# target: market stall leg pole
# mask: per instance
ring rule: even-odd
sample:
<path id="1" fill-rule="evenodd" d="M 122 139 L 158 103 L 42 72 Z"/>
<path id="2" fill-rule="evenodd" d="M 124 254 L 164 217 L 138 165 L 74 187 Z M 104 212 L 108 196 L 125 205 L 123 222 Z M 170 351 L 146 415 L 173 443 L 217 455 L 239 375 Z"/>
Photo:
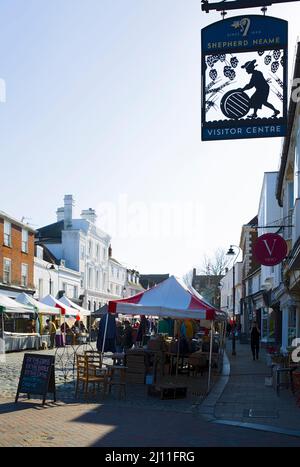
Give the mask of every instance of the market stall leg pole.
<path id="1" fill-rule="evenodd" d="M 179 361 L 179 356 L 180 342 L 180 338 L 178 338 L 177 356 L 176 361 L 176 378 L 178 377 L 178 373 Z"/>
<path id="2" fill-rule="evenodd" d="M 63 333 L 63 343 L 65 347 L 66 345 L 66 326 L 65 315 L 64 313 L 64 318 Z"/>
<path id="3" fill-rule="evenodd" d="M 102 353 L 102 360 L 103 358 L 104 350 L 105 346 L 106 334 L 107 334 L 108 318 L 108 313 L 107 313 L 105 325 L 104 335 L 103 337 L 102 350 L 101 355 Z"/>
<path id="4" fill-rule="evenodd" d="M 211 330 L 210 347 L 209 363 L 209 367 L 208 384 L 208 394 L 210 391 L 211 375 L 212 359 L 212 355 L 213 337 L 213 322 L 211 322 Z"/>
<path id="5" fill-rule="evenodd" d="M 91 345 L 91 315 L 88 317 L 86 318 L 89 319 L 89 342 Z"/>
<path id="6" fill-rule="evenodd" d="M 3 342 L 5 337 L 4 332 L 4 313 L 3 308 L 1 311 L 0 309 L 1 313 L 2 327 L 2 334 Z"/>

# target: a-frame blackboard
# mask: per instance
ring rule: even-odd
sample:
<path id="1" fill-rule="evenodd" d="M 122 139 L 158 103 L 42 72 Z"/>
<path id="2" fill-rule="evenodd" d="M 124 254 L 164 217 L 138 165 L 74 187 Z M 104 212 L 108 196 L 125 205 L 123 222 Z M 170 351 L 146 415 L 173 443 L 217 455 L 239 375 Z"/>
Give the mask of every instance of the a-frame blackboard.
<path id="1" fill-rule="evenodd" d="M 34 354 L 25 354 L 24 356 L 22 368 L 19 381 L 18 388 L 15 400 L 16 404 L 20 393 L 26 393 L 29 400 L 31 395 L 41 395 L 43 399 L 43 404 L 45 404 L 47 393 L 52 393 L 53 395 L 54 402 L 56 402 L 55 375 L 55 357 L 50 355 Z"/>

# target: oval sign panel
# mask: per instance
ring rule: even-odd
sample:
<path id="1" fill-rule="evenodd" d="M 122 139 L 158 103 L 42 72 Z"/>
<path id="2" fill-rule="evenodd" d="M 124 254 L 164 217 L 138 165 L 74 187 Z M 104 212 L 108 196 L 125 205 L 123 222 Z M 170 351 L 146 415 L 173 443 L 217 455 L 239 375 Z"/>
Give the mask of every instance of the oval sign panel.
<path id="1" fill-rule="evenodd" d="M 261 264 L 267 266 L 273 266 L 278 264 L 283 261 L 287 254 L 288 249 L 286 241 L 279 235 L 271 233 L 269 234 L 265 234 L 259 237 L 258 238 L 254 245 L 253 253 L 257 261 Z"/>

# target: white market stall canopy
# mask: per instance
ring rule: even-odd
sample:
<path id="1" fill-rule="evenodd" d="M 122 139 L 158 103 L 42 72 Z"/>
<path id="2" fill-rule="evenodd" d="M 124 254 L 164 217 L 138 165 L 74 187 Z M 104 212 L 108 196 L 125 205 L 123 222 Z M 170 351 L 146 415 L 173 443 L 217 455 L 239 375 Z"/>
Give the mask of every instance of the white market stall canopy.
<path id="1" fill-rule="evenodd" d="M 165 317 L 169 317 L 175 319 L 191 319 L 213 321 L 222 321 L 226 320 L 226 313 L 220 311 L 200 298 L 201 297 L 192 287 L 188 287 L 181 279 L 171 276 L 163 282 L 152 288 L 134 296 L 129 298 L 109 302 L 109 313 L 120 313 L 130 315 L 141 315 Z"/>
<path id="2" fill-rule="evenodd" d="M 87 310 L 80 306 L 75 303 L 65 296 L 64 296 L 60 298 L 60 302 L 63 303 L 68 306 L 77 310 L 77 314 L 79 313 L 80 315 L 85 316 L 89 316 L 91 315 L 91 311 Z"/>
<path id="3" fill-rule="evenodd" d="M 64 314 L 67 316 L 75 317 L 78 315 L 78 311 L 75 309 L 70 307 L 63 303 L 59 300 L 55 299 L 52 295 L 48 295 L 42 299 L 41 302 L 47 305 L 60 309 L 62 314 Z"/>
<path id="4" fill-rule="evenodd" d="M 4 295 L 0 294 L 0 311 L 3 311 L 2 310 L 6 313 L 18 313 L 22 314 L 35 313 L 35 311 L 32 307 L 32 306 L 23 305 L 16 301 Z"/>
<path id="5" fill-rule="evenodd" d="M 16 297 L 16 301 L 22 304 L 32 306 L 35 308 L 37 313 L 47 315 L 58 315 L 60 314 L 60 310 L 56 307 L 47 305 L 41 302 L 36 300 L 31 296 L 23 292 Z"/>

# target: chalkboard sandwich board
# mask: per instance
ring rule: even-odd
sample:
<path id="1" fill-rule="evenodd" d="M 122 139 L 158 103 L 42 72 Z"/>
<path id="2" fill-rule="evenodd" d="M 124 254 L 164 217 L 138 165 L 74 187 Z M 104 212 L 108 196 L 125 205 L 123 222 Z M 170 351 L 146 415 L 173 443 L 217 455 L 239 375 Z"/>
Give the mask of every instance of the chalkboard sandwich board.
<path id="1" fill-rule="evenodd" d="M 19 393 L 26 393 L 29 400 L 31 395 L 41 395 L 43 399 L 43 403 L 44 405 L 48 393 L 52 393 L 53 395 L 54 402 L 56 402 L 55 377 L 55 357 L 51 355 L 31 354 L 26 353 L 24 356 L 15 402 L 18 402 Z"/>

